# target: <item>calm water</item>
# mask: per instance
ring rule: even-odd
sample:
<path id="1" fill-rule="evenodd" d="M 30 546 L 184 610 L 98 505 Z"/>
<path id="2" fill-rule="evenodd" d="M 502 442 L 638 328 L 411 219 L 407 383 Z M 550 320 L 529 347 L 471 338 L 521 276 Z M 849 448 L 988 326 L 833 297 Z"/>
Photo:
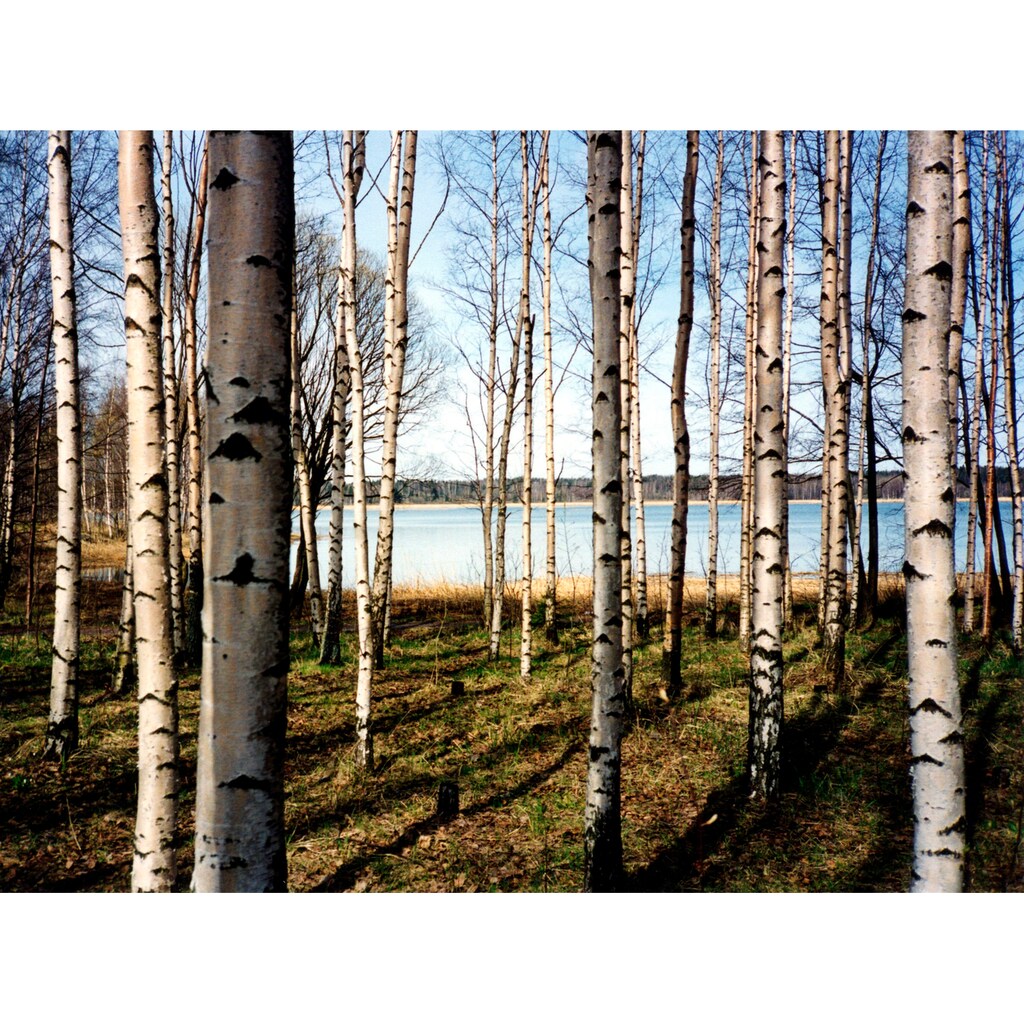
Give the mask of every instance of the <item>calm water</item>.
<path id="1" fill-rule="evenodd" d="M 445 507 L 409 508 L 398 506 L 395 513 L 394 578 L 397 583 L 437 582 L 468 583 L 481 581 L 483 573 L 482 518 L 478 509 Z M 562 505 L 557 507 L 556 538 L 559 574 L 591 575 L 592 568 L 591 507 Z M 821 513 L 819 504 L 790 504 L 791 566 L 796 573 L 814 573 L 818 569 Z M 903 564 L 903 503 L 883 503 L 879 507 L 880 570 L 897 571 Z M 649 573 L 668 572 L 672 507 L 659 505 L 646 507 L 647 560 Z M 703 503 L 689 507 L 686 574 L 706 576 L 708 509 Z M 719 572 L 734 573 L 739 569 L 739 505 L 719 503 Z M 512 509 L 507 526 L 506 553 L 509 576 L 516 577 L 521 573 L 521 508 Z M 535 505 L 531 516 L 534 575 L 543 575 L 545 559 L 545 510 Z M 351 508 L 345 510 L 343 569 L 344 586 L 354 586 Z M 957 504 L 957 569 L 965 568 L 967 502 Z M 328 510 L 324 509 L 317 516 L 318 547 L 323 581 L 326 586 Z M 368 514 L 371 571 L 378 515 L 375 509 Z M 1008 501 L 1000 503 L 1008 544 L 1012 531 Z M 292 527 L 297 533 L 297 518 Z"/>

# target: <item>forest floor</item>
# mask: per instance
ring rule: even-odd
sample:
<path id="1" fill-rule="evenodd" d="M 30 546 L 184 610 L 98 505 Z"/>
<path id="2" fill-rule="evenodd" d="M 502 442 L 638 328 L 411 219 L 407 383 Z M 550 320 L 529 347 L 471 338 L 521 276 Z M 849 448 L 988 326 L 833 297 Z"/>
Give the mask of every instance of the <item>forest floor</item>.
<path id="1" fill-rule="evenodd" d="M 286 773 L 286 822 L 291 891 L 579 891 L 583 876 L 583 816 L 590 707 L 590 624 L 585 585 L 563 595 L 558 644 L 548 644 L 538 612 L 532 681 L 520 681 L 518 629 L 503 633 L 501 660 L 488 663 L 486 634 L 479 628 L 479 590 L 396 591 L 386 669 L 374 681 L 376 772 L 363 779 L 353 768 L 355 659 L 351 634 L 342 667 L 319 667 L 303 620 L 294 619 Z M 634 705 L 623 747 L 622 803 L 625 888 L 630 891 L 905 891 L 909 880 L 911 816 L 902 601 L 894 590 L 873 627 L 848 633 L 846 692 L 830 695 L 818 684 L 820 657 L 810 603 L 797 609 L 797 626 L 787 640 L 783 794 L 776 807 L 765 808 L 746 800 L 747 695 L 745 662 L 735 638 L 735 601 L 724 610 L 725 630 L 718 640 L 704 638 L 697 609 L 704 583 L 694 580 L 683 645 L 684 695 L 670 704 L 660 699 L 661 615 L 635 653 Z M 48 707 L 49 647 L 47 623 L 27 634 L 13 611 L 0 617 L 0 889 L 11 891 L 126 891 L 129 887 L 136 791 L 134 699 L 109 692 L 120 584 L 89 579 L 84 585 L 80 747 L 63 766 L 40 759 Z M 975 891 L 1023 891 L 1021 842 L 1024 807 L 1024 666 L 998 638 L 988 646 L 971 636 L 960 644 L 968 779 L 969 888 Z M 183 675 L 180 688 L 181 774 L 179 889 L 187 889 L 191 870 L 199 683 L 195 672 Z M 440 784 L 457 783 L 460 813 L 447 819 L 436 814 Z"/>

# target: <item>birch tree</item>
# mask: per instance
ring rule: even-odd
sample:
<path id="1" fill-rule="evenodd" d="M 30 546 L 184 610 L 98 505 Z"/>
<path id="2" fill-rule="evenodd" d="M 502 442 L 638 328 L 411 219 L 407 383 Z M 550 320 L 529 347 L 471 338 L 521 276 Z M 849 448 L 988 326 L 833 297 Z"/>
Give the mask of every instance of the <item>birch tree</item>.
<path id="1" fill-rule="evenodd" d="M 137 892 L 172 892 L 176 882 L 176 830 L 178 771 L 178 714 L 169 569 L 168 505 L 161 344 L 159 217 L 153 185 L 154 143 L 152 132 L 122 131 L 119 135 L 119 194 L 124 261 L 129 463 L 129 526 L 132 542 L 132 572 L 139 696 L 138 753 L 139 775 L 132 887 Z"/>
<path id="2" fill-rule="evenodd" d="M 709 521 L 707 578 L 704 623 L 706 636 L 713 639 L 717 634 L 717 570 L 719 458 L 721 407 L 720 382 L 720 357 L 722 298 L 721 247 L 722 189 L 724 165 L 724 135 L 720 130 L 717 134 L 717 148 L 712 203 L 710 250 L 710 271 L 708 281 L 710 312 L 710 349 L 711 373 L 709 385 L 709 406 L 710 434 L 708 512 Z"/>
<path id="3" fill-rule="evenodd" d="M 618 884 L 622 869 L 620 755 L 625 698 L 622 647 L 621 568 L 620 534 L 623 493 L 620 437 L 620 277 L 621 269 L 617 251 L 621 236 L 620 209 L 622 158 L 622 132 L 593 130 L 587 135 L 588 181 L 589 265 L 593 331 L 592 416 L 593 420 L 593 533 L 594 553 L 592 679 L 592 703 L 584 835 L 584 889 L 589 892 L 614 890 Z"/>
<path id="4" fill-rule="evenodd" d="M 78 347 L 71 205 L 71 131 L 53 131 L 49 134 L 47 168 L 49 181 L 50 249 L 57 404 L 56 421 L 57 445 L 57 517 L 55 594 L 50 703 L 44 755 L 63 761 L 78 747 L 78 689 L 81 562 L 81 507 L 82 457 Z M 9 469 L 13 469 L 13 452 L 9 457 Z"/>
<path id="5" fill-rule="evenodd" d="M 626 130 L 622 134 L 622 168 L 620 176 L 620 323 L 620 346 L 619 365 L 621 370 L 620 395 L 621 417 L 619 426 L 622 488 L 620 545 L 622 601 L 622 643 L 625 695 L 627 704 L 632 701 L 633 665 L 634 608 L 632 574 L 630 425 L 632 405 L 630 331 L 636 295 L 633 234 L 632 133 Z"/>
<path id="6" fill-rule="evenodd" d="M 380 482 L 378 527 L 372 592 L 376 667 L 383 668 L 386 612 L 390 604 L 394 518 L 394 493 L 397 465 L 397 438 L 408 335 L 408 269 L 416 164 L 417 132 L 405 132 L 403 156 L 402 132 L 393 132 L 391 181 L 388 203 L 389 231 L 388 256 L 388 274 L 391 281 L 391 312 L 385 314 L 385 369 L 386 397 Z M 397 190 L 399 168 L 401 172 L 401 190 Z"/>
<path id="7" fill-rule="evenodd" d="M 346 447 L 347 441 L 346 410 L 351 388 L 351 374 L 348 354 L 345 274 L 346 232 L 351 232 L 351 250 L 357 252 L 356 242 L 355 205 L 361 186 L 365 163 L 365 131 L 356 131 L 353 137 L 353 150 L 349 172 L 351 190 L 351 226 L 348 222 L 349 212 L 344 193 L 338 192 L 344 217 L 342 251 L 338 272 L 338 294 L 335 327 L 331 416 L 332 435 L 330 476 L 331 480 L 331 503 L 328 557 L 328 585 L 320 659 L 321 664 L 337 664 L 340 660 L 340 637 L 342 586 L 342 566 Z M 355 324 L 354 285 L 351 291 L 351 321 Z M 350 273 L 354 276 L 354 266 Z"/>
<path id="8" fill-rule="evenodd" d="M 206 371 L 211 396 L 206 419 L 206 464 L 204 496 L 208 527 L 204 551 L 203 662 L 198 749 L 194 889 L 198 891 L 281 891 L 287 887 L 283 769 L 288 661 L 288 585 L 292 468 L 289 428 L 291 275 L 294 231 L 292 140 L 290 132 L 211 132 L 209 140 L 210 181 L 209 240 L 209 346 Z"/>
<path id="9" fill-rule="evenodd" d="M 175 252 L 175 227 L 171 186 L 173 157 L 173 131 L 164 132 L 161 184 L 164 230 L 162 280 L 163 286 L 162 325 L 163 390 L 165 406 L 165 435 L 168 499 L 168 523 L 170 590 L 174 644 L 176 652 L 183 651 L 185 642 L 182 591 L 182 559 L 180 457 L 178 439 L 178 385 L 175 362 L 173 315 Z"/>
<path id="10" fill-rule="evenodd" d="M 554 366 L 552 344 L 552 262 L 553 244 L 550 203 L 550 134 L 545 131 L 540 168 L 543 226 L 543 256 L 542 301 L 544 362 L 545 428 L 545 494 L 546 528 L 545 625 L 547 642 L 554 644 L 558 642 L 557 614 L 556 510 L 556 487 L 554 441 Z M 493 409 L 491 420 L 493 437 Z"/>
<path id="11" fill-rule="evenodd" d="M 671 408 L 674 448 L 673 500 L 668 601 L 666 609 L 665 648 L 663 660 L 663 678 L 669 695 L 677 694 L 681 688 L 681 654 L 682 616 L 687 530 L 690 442 L 685 406 L 686 378 L 690 339 L 693 322 L 693 298 L 695 219 L 694 211 L 699 155 L 699 132 L 689 131 L 687 137 L 681 220 L 681 254 L 680 303 L 672 381 Z"/>
<path id="12" fill-rule="evenodd" d="M 966 791 L 954 608 L 953 507 L 947 374 L 952 268 L 953 169 L 951 132 L 910 132 L 908 136 L 908 183 L 905 307 L 903 318 L 903 436 L 906 479 L 905 496 L 906 593 L 911 762 L 915 828 L 911 891 L 961 891 L 963 886 L 966 815 Z"/>
<path id="13" fill-rule="evenodd" d="M 822 282 L 820 316 L 822 381 L 826 410 L 826 431 L 822 481 L 827 480 L 827 491 L 823 489 L 822 502 L 827 509 L 828 533 L 823 539 L 825 566 L 824 624 L 822 667 L 826 684 L 833 692 L 841 689 L 845 671 L 845 633 L 847 614 L 847 586 L 846 557 L 849 502 L 847 378 L 843 374 L 841 357 L 839 235 L 840 205 L 840 133 L 831 130 L 825 133 L 826 171 L 822 202 Z"/>
<path id="14" fill-rule="evenodd" d="M 784 582 L 783 505 L 785 497 L 782 348 L 783 332 L 783 252 L 786 229 L 785 210 L 786 181 L 783 131 L 765 131 L 760 133 L 759 157 L 758 328 L 756 351 L 757 397 L 754 431 L 754 526 L 752 580 L 752 639 L 750 655 L 750 687 L 748 764 L 751 795 L 768 800 L 778 796 L 780 786 L 780 736 L 783 719 L 783 668 Z"/>

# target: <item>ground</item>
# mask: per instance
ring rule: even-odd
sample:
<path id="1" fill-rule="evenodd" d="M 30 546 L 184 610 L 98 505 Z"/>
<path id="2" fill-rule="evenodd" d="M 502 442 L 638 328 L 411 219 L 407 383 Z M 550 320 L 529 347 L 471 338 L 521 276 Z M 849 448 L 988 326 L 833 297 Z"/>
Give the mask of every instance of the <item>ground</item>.
<path id="1" fill-rule="evenodd" d="M 586 588 L 565 587 L 559 645 L 547 645 L 538 627 L 532 682 L 518 678 L 518 630 L 505 631 L 500 661 L 488 664 L 477 595 L 467 588 L 396 592 L 394 635 L 374 695 L 377 771 L 364 779 L 353 767 L 355 667 L 351 640 L 340 668 L 318 666 L 302 615 L 294 616 L 286 777 L 286 821 L 291 891 L 578 891 L 582 885 L 582 826 L 590 704 L 589 620 Z M 635 702 L 623 748 L 624 888 L 631 891 L 905 891 L 909 880 L 911 827 L 904 639 L 899 592 L 892 593 L 874 627 L 849 634 L 847 691 L 831 695 L 818 685 L 819 652 L 809 606 L 798 609 L 798 625 L 787 641 L 783 795 L 774 808 L 748 803 L 744 775 L 747 705 L 745 663 L 732 630 L 715 640 L 704 639 L 697 609 L 702 585 L 694 581 L 684 643 L 684 696 L 669 705 L 660 699 L 661 631 L 655 602 L 654 629 L 636 653 Z M 12 610 L 0 622 L 0 888 L 10 891 L 125 891 L 129 887 L 135 796 L 135 699 L 114 696 L 109 689 L 119 584 L 94 580 L 85 584 L 80 747 L 63 767 L 40 759 L 48 703 L 49 653 L 46 625 L 27 634 Z M 1022 664 L 1003 645 L 964 638 L 961 653 L 968 763 L 970 888 L 976 891 L 1022 890 L 1020 844 L 1024 798 Z M 194 806 L 198 676 L 182 676 L 179 889 L 188 889 Z M 459 813 L 438 816 L 438 790 L 445 783 L 458 785 Z"/>

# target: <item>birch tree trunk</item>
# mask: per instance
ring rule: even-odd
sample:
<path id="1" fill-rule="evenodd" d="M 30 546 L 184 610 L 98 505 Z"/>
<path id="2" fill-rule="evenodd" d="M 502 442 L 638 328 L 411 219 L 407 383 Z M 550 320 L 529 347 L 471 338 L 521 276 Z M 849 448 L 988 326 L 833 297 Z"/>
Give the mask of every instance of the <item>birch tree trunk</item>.
<path id="1" fill-rule="evenodd" d="M 622 497 L 620 425 L 620 276 L 621 270 L 617 250 L 621 240 L 620 201 L 623 147 L 621 132 L 588 132 L 588 178 L 589 260 L 593 331 L 593 514 L 594 568 L 592 682 L 592 705 L 584 834 L 584 890 L 590 892 L 615 890 L 622 871 L 620 755 L 625 696 L 622 653 L 621 564 L 620 541 Z"/>
<path id="2" fill-rule="evenodd" d="M 165 407 L 165 436 L 168 496 L 168 523 L 170 594 L 172 614 L 172 634 L 175 652 L 182 652 L 185 644 L 182 587 L 182 560 L 180 461 L 178 438 L 178 385 L 175 362 L 173 317 L 174 273 L 175 264 L 173 204 L 171 186 L 173 155 L 173 131 L 164 131 L 161 185 L 164 230 L 163 253 L 163 287 L 162 328 L 163 388 Z"/>
<path id="3" fill-rule="evenodd" d="M 662 674 L 668 696 L 677 696 L 681 689 L 681 653 L 682 617 L 687 531 L 690 444 L 685 405 L 687 364 L 693 320 L 693 299 L 695 224 L 695 200 L 699 155 L 699 132 L 688 130 L 681 214 L 680 310 L 678 320 L 670 407 L 674 448 L 673 501 L 668 601 L 666 609 L 665 642 Z M 717 350 L 712 357 L 717 361 Z M 713 376 L 718 373 L 714 365 Z"/>
<path id="4" fill-rule="evenodd" d="M 790 180 L 789 185 L 786 242 L 786 286 L 783 343 L 783 390 L 782 407 L 784 444 L 782 448 L 783 470 L 785 483 L 782 507 L 782 536 L 784 556 L 783 612 L 784 631 L 791 629 L 793 624 L 793 585 L 789 541 L 789 473 L 788 444 L 790 429 L 790 403 L 792 364 L 792 334 L 795 294 L 794 286 L 797 172 L 796 147 L 798 131 L 790 132 L 789 163 Z"/>
<path id="5" fill-rule="evenodd" d="M 130 523 L 130 519 L 126 529 L 126 547 L 121 609 L 119 621 L 115 658 L 115 665 L 111 688 L 114 695 L 124 695 L 136 688 L 137 678 L 135 658 L 136 633 L 135 629 L 132 545 Z"/>
<path id="6" fill-rule="evenodd" d="M 643 640 L 648 637 L 648 614 L 646 536 L 643 461 L 641 449 L 639 363 L 636 290 L 635 282 L 639 269 L 639 257 L 643 202 L 643 174 L 646 144 L 646 131 L 641 131 L 638 138 L 636 169 L 636 185 L 634 193 L 632 234 L 634 279 L 634 300 L 630 306 L 629 344 L 630 406 L 630 429 L 632 453 L 632 496 L 636 509 L 635 549 L 636 567 L 635 633 Z"/>
<path id="7" fill-rule="evenodd" d="M 709 638 L 717 637 L 717 567 L 718 521 L 719 456 L 721 401 L 720 392 L 721 289 L 721 238 L 722 184 L 724 165 L 724 135 L 720 130 L 717 134 L 717 150 L 711 220 L 709 296 L 711 311 L 711 376 L 709 392 L 710 441 L 708 502 L 709 510 L 709 532 L 706 599 L 705 606 L 705 635 Z"/>
<path id="8" fill-rule="evenodd" d="M 550 140 L 549 133 L 545 131 L 540 172 L 543 218 L 543 261 L 542 298 L 545 391 L 546 551 L 545 619 L 546 638 L 550 644 L 558 644 L 557 611 L 556 516 L 556 486 L 554 440 L 554 395 L 551 304 L 552 286 L 552 261 L 553 243 L 551 225 L 549 168 L 550 158 L 549 150 Z"/>
<path id="9" fill-rule="evenodd" d="M 823 196 L 822 237 L 821 354 L 824 400 L 828 410 L 825 458 L 827 462 L 828 486 L 828 526 L 822 666 L 824 684 L 834 693 L 841 690 L 845 674 L 845 633 L 847 614 L 847 579 L 846 566 L 848 494 L 848 404 L 846 399 L 848 382 L 842 371 L 840 319 L 839 210 L 840 132 L 826 131 L 826 176 Z"/>
<path id="10" fill-rule="evenodd" d="M 397 460 L 397 437 L 407 344 L 407 285 L 416 158 L 417 132 L 405 132 L 404 158 L 402 154 L 401 133 L 396 131 L 392 147 L 392 182 L 396 181 L 396 167 L 401 166 L 401 192 L 395 191 L 389 201 L 389 217 L 397 216 L 394 256 L 389 252 L 389 268 L 393 293 L 393 319 L 385 324 L 385 365 L 386 391 L 379 501 L 379 517 L 372 592 L 375 660 L 378 668 L 383 668 L 383 655 L 386 638 L 385 618 L 391 581 L 394 522 L 394 494 Z"/>
<path id="11" fill-rule="evenodd" d="M 759 255 L 757 296 L 758 308 L 758 330 L 756 351 L 757 403 L 754 431 L 754 547 L 753 558 L 748 757 L 750 796 L 762 799 L 777 799 L 780 787 L 780 736 L 783 719 L 783 660 L 782 645 L 784 590 L 783 504 L 785 496 L 782 351 L 783 311 L 783 252 L 786 229 L 785 212 L 786 181 L 783 132 L 767 131 L 760 133 Z"/>
<path id="12" fill-rule="evenodd" d="M 971 239 L 970 185 L 964 131 L 957 131 L 953 133 L 954 189 L 953 252 L 953 280 L 952 285 L 948 392 L 950 409 L 951 465 L 955 489 L 958 482 L 958 451 L 959 429 L 958 411 L 967 298 Z M 954 501 L 954 523 L 956 514 L 956 505 Z"/>
<path id="13" fill-rule="evenodd" d="M 950 132 L 909 132 L 905 308 L 903 316 L 903 435 L 906 478 L 905 515 L 907 630 L 912 785 L 915 823 L 911 892 L 962 891 L 964 878 L 965 778 L 954 607 L 953 503 L 949 447 L 948 373 L 953 204 L 952 150 Z"/>
<path id="14" fill-rule="evenodd" d="M 152 132 L 122 131 L 119 135 L 119 199 L 125 280 L 125 313 L 127 384 L 129 527 L 132 539 L 132 572 L 139 698 L 138 755 L 139 773 L 132 888 L 135 892 L 172 892 L 176 882 L 176 823 L 178 780 L 178 711 L 169 574 L 168 504 L 162 368 L 158 227 L 159 215 L 153 186 L 154 144 Z"/>
<path id="15" fill-rule="evenodd" d="M 621 370 L 620 392 L 620 408 L 621 416 L 619 428 L 621 463 L 621 509 L 620 552 L 622 563 L 621 577 L 622 641 L 625 698 L 627 707 L 632 703 L 634 610 L 632 587 L 631 494 L 630 428 L 632 403 L 631 393 L 630 323 L 635 297 L 635 279 L 632 213 L 632 132 L 622 131 L 622 166 L 620 178 L 620 319 L 619 323 L 620 339 L 619 365 Z"/>
<path id="16" fill-rule="evenodd" d="M 491 155 L 492 185 L 491 196 L 490 283 L 489 294 L 490 314 L 488 336 L 488 366 L 486 384 L 485 439 L 485 479 L 481 510 L 482 516 L 484 560 L 484 586 L 483 619 L 485 629 L 491 629 L 495 596 L 495 560 L 492 532 L 494 516 L 494 442 L 499 280 L 498 273 L 499 199 L 498 132 L 491 131 Z M 497 653 L 491 653 L 492 660 Z"/>
<path id="17" fill-rule="evenodd" d="M 988 297 L 988 132 L 982 132 L 982 150 L 980 212 L 982 231 L 981 255 L 982 259 L 980 311 L 975 294 L 976 341 L 975 346 L 974 398 L 971 410 L 970 436 L 972 456 L 970 466 L 967 541 L 965 595 L 963 622 L 964 633 L 974 632 L 976 584 L 976 541 L 980 486 L 980 436 L 981 430 L 982 388 L 984 376 L 984 344 Z M 985 549 L 986 561 L 990 556 L 990 549 Z"/>
<path id="18" fill-rule="evenodd" d="M 357 257 L 355 223 L 355 204 L 363 170 L 362 159 L 357 159 L 355 141 L 350 130 L 343 135 L 344 227 L 339 284 L 343 307 L 344 329 L 350 378 L 352 407 L 353 529 L 354 540 L 358 647 L 358 664 L 356 694 L 356 728 L 355 765 L 361 772 L 372 772 L 374 765 L 372 718 L 372 688 L 374 669 L 374 630 L 368 544 L 365 462 L 365 412 L 362 352 L 356 326 L 355 270 Z"/>
<path id="19" fill-rule="evenodd" d="M 879 136 L 872 206 L 871 232 L 866 269 L 863 311 L 861 385 L 861 421 L 858 446 L 857 477 L 857 488 L 855 500 L 855 521 L 852 548 L 859 553 L 861 549 L 865 471 L 865 460 L 868 426 L 871 419 L 872 385 L 870 363 L 870 343 L 872 332 L 872 315 L 875 290 L 875 260 L 878 238 L 883 161 L 887 142 L 887 131 L 880 131 Z M 850 623 L 858 623 L 864 620 L 864 603 L 860 585 L 862 575 L 858 572 L 854 577 L 851 596 Z M 871 614 L 874 615 L 874 601 L 871 598 Z"/>
<path id="20" fill-rule="evenodd" d="M 297 291 L 295 283 L 295 270 L 293 264 L 292 279 L 292 306 L 290 322 L 290 353 L 291 367 L 290 410 L 291 442 L 298 486 L 302 537 L 308 574 L 307 589 L 309 594 L 311 623 L 314 643 L 319 646 L 322 640 L 323 630 L 322 596 L 315 521 L 317 511 L 314 498 L 311 493 L 305 448 L 302 432 L 302 372 L 298 333 L 297 302 Z"/>
<path id="21" fill-rule="evenodd" d="M 365 131 L 356 131 L 353 136 L 349 186 L 352 190 L 351 204 L 342 193 L 343 225 L 342 255 L 339 264 L 339 278 L 335 333 L 334 375 L 332 398 L 331 501 L 329 535 L 329 555 L 328 584 L 320 664 L 337 664 L 341 661 L 340 632 L 342 607 L 343 531 L 345 496 L 345 472 L 347 439 L 346 410 L 351 390 L 351 376 L 347 338 L 349 319 L 355 325 L 354 265 L 346 271 L 345 238 L 351 235 L 350 246 L 353 253 L 357 253 L 356 238 L 355 207 L 365 167 Z M 351 279 L 351 288 L 346 292 L 346 273 Z"/>
<path id="22" fill-rule="evenodd" d="M 1001 204 L 1001 181 L 998 171 L 998 151 L 993 226 L 991 237 L 987 299 L 991 315 L 989 330 L 990 346 L 989 363 L 991 380 L 986 397 L 983 384 L 983 396 L 987 419 L 986 454 L 986 504 L 983 529 L 984 555 L 981 634 L 986 641 L 991 639 L 995 614 L 993 598 L 995 573 L 993 553 L 993 533 L 997 504 L 995 465 L 995 428 L 999 365 L 998 346 L 998 317 L 997 300 L 1000 269 L 998 257 L 1001 226 L 998 214 Z"/>
<path id="23" fill-rule="evenodd" d="M 533 320 L 530 309 L 530 271 L 534 218 L 531 213 L 529 182 L 528 135 L 525 130 L 521 134 L 522 189 L 523 216 L 521 314 L 523 321 L 524 401 L 524 468 L 523 472 L 521 540 L 522 552 L 520 678 L 526 683 L 531 679 L 532 647 L 532 548 L 531 543 L 533 420 Z"/>
<path id="24" fill-rule="evenodd" d="M 1013 313 L 1014 307 L 1012 240 L 1011 231 L 1010 190 L 1007 167 L 1006 131 L 1000 133 L 1000 172 L 1002 179 L 1002 206 L 1000 212 L 1002 227 L 1002 247 L 1000 255 L 1003 268 L 1002 276 L 1002 337 L 1005 378 L 1004 389 L 1004 403 L 1007 439 L 1007 456 L 1010 470 L 1013 541 L 1013 563 L 1012 606 L 1010 628 L 1011 643 L 1015 654 L 1020 655 L 1024 646 L 1024 516 L 1017 430 L 1018 416 L 1017 411 Z"/>
<path id="25" fill-rule="evenodd" d="M 294 230 L 292 143 L 291 132 L 214 132 L 210 133 L 209 346 L 206 370 L 211 396 L 206 421 L 207 456 L 204 489 L 208 528 L 204 554 L 206 589 L 203 611 L 204 641 L 198 750 L 194 889 L 198 891 L 284 891 L 287 885 L 283 770 L 288 662 L 288 579 L 292 469 L 288 419 L 290 375 L 289 333 Z"/>
<path id="26" fill-rule="evenodd" d="M 53 312 L 53 340 L 55 360 L 57 464 L 57 517 L 55 595 L 50 700 L 44 756 L 64 761 L 78 745 L 78 683 L 80 626 L 82 463 L 81 413 L 71 211 L 71 131 L 49 132 L 47 168 L 49 182 L 50 254 Z M 13 470 L 14 450 L 9 455 L 9 468 Z M 9 503 L 8 518 L 13 517 L 13 503 Z"/>
<path id="27" fill-rule="evenodd" d="M 184 602 L 186 662 L 191 665 L 200 665 L 203 640 L 201 618 L 204 596 L 202 539 L 202 463 L 201 428 L 197 379 L 197 343 L 196 320 L 208 190 L 208 145 L 207 141 L 196 185 L 196 215 L 184 309 L 184 340 L 186 356 L 186 403 L 189 456 L 188 507 L 189 558 Z"/>
<path id="28" fill-rule="evenodd" d="M 741 520 L 738 636 L 741 650 L 749 653 L 751 621 L 751 568 L 753 525 L 753 424 L 756 399 L 755 350 L 757 328 L 757 312 L 756 291 L 758 260 L 757 244 L 758 204 L 757 168 L 758 164 L 757 133 L 751 133 L 751 169 L 749 183 L 749 216 L 745 343 L 745 382 L 743 428 L 743 462 L 741 492 Z"/>

